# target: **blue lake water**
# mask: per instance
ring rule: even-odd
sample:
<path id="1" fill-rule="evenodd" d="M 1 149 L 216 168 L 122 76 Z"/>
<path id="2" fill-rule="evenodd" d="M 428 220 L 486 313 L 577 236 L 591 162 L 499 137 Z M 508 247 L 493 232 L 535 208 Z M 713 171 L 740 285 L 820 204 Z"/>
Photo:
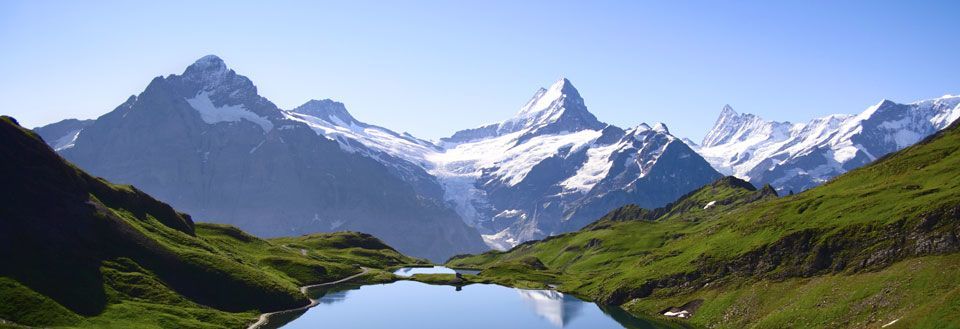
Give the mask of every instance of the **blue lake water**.
<path id="1" fill-rule="evenodd" d="M 632 316 L 618 308 L 602 308 L 596 304 L 551 290 L 534 290 L 518 289 L 489 284 L 476 284 L 460 287 L 433 285 L 410 281 L 399 281 L 393 283 L 356 287 L 346 290 L 321 292 L 320 304 L 295 318 L 285 320 L 284 328 L 416 328 L 424 329 L 441 328 L 469 329 L 474 328 L 569 328 L 573 329 L 634 328 L 659 328 L 655 324 Z M 453 273 L 449 268 L 419 268 L 416 272 L 433 271 L 428 273 Z"/>

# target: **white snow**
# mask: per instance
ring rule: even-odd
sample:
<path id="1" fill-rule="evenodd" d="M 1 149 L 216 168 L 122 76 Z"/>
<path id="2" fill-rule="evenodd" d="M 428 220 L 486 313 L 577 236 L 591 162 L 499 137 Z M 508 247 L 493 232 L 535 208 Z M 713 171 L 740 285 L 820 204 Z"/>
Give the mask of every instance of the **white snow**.
<path id="1" fill-rule="evenodd" d="M 816 152 L 826 151 L 827 165 L 787 172 L 787 176 L 778 178 L 776 182 L 785 182 L 798 175 L 808 175 L 819 181 L 824 181 L 844 172 L 843 165 L 852 160 L 861 152 L 871 161 L 884 154 L 875 154 L 862 145 L 853 143 L 854 136 L 863 136 L 865 122 L 887 119 L 872 126 L 871 133 L 881 136 L 879 141 L 896 149 L 901 149 L 917 142 L 937 130 L 942 129 L 960 117 L 960 97 L 948 95 L 940 98 L 901 105 L 884 100 L 855 115 L 832 115 L 819 118 L 801 124 L 767 121 L 749 114 L 738 114 L 726 106 L 714 127 L 704 140 L 701 147 L 696 149 L 717 171 L 750 180 L 749 173 L 759 169 L 769 170 Z"/>
<path id="2" fill-rule="evenodd" d="M 573 190 L 586 193 L 601 180 L 606 177 L 613 163 L 610 157 L 617 150 L 624 146 L 619 143 L 615 143 L 610 145 L 592 148 L 587 151 L 587 160 L 574 175 L 566 179 L 560 185 L 567 190 Z"/>
<path id="3" fill-rule="evenodd" d="M 498 127 L 498 132 L 507 133 L 544 126 L 550 123 L 555 122 L 562 116 L 565 110 L 564 101 L 567 96 L 563 92 L 563 88 L 569 82 L 562 77 L 547 89 L 540 88 L 534 95 L 520 110 L 513 118 L 501 122 Z"/>
<path id="4" fill-rule="evenodd" d="M 481 235 L 484 242 L 490 247 L 497 250 L 504 251 L 508 250 L 522 241 L 517 240 L 513 235 L 509 228 L 501 231 L 495 234 L 487 235 Z"/>
<path id="5" fill-rule="evenodd" d="M 460 144 L 442 153 L 435 153 L 427 154 L 426 160 L 436 165 L 431 173 L 436 172 L 441 176 L 445 173 L 464 174 L 471 173 L 478 176 L 481 169 L 491 169 L 493 174 L 508 185 L 512 186 L 522 181 L 534 166 L 547 158 L 555 155 L 559 149 L 570 146 L 572 152 L 581 148 L 588 146 L 602 134 L 597 130 L 583 130 L 577 132 L 562 134 L 536 136 L 527 140 L 523 144 L 516 145 L 519 138 L 523 135 L 524 131 L 507 134 L 499 137 L 468 143 Z"/>
<path id="6" fill-rule="evenodd" d="M 713 201 L 711 201 L 704 206 L 703 208 L 704 210 L 708 209 L 712 207 L 716 204 L 717 201 L 715 200 Z"/>
<path id="7" fill-rule="evenodd" d="M 665 316 L 669 317 L 686 318 L 690 316 L 689 312 L 685 310 L 683 310 L 676 312 L 668 311 L 662 314 Z"/>
<path id="8" fill-rule="evenodd" d="M 273 129 L 273 124 L 266 118 L 247 110 L 242 104 L 238 105 L 227 105 L 219 107 L 215 106 L 210 99 L 207 91 L 202 91 L 193 98 L 185 99 L 189 104 L 193 108 L 201 115 L 201 119 L 206 123 L 210 124 L 214 124 L 222 122 L 237 122 L 241 120 L 246 120 L 256 124 L 262 128 L 265 133 Z"/>
<path id="9" fill-rule="evenodd" d="M 82 130 L 83 129 L 77 129 L 69 132 L 63 136 L 57 139 L 52 143 L 52 147 L 55 151 L 59 151 L 67 149 L 73 147 Z"/>
<path id="10" fill-rule="evenodd" d="M 319 135 L 324 136 L 339 143 L 342 149 L 353 153 L 357 150 L 346 141 L 351 140 L 355 141 L 373 150 L 380 151 L 416 164 L 423 164 L 425 155 L 438 151 L 433 147 L 413 138 L 400 136 L 384 128 L 373 126 L 364 127 L 352 121 L 348 123 L 335 116 L 329 116 L 330 122 L 316 117 L 304 114 L 284 111 L 284 116 L 288 119 L 304 123 L 312 129 Z M 376 155 L 368 154 L 372 157 Z"/>

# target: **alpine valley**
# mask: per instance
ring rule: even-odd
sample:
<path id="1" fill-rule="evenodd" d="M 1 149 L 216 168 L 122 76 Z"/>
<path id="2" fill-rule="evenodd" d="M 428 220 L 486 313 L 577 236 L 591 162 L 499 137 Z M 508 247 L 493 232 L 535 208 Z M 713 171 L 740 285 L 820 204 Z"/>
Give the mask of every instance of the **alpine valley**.
<path id="1" fill-rule="evenodd" d="M 569 80 L 563 78 L 535 92 L 512 119 L 461 131 L 435 143 L 355 119 L 343 104 L 329 99 L 311 100 L 291 110 L 281 110 L 260 95 L 251 81 L 229 69 L 220 58 L 211 55 L 198 60 L 181 74 L 155 78 L 144 91 L 96 120 L 67 120 L 35 129 L 56 151 L 89 172 L 117 182 L 132 184 L 199 219 L 236 225 L 255 234 L 266 237 L 348 229 L 369 232 L 412 255 L 442 260 L 454 254 L 480 251 L 488 247 L 504 250 L 521 243 L 579 229 L 623 203 L 655 209 L 724 175 L 733 175 L 759 186 L 770 184 L 781 194 L 803 191 L 894 151 L 902 149 L 943 128 L 960 117 L 960 95 L 902 104 L 885 100 L 857 115 L 832 115 L 801 124 L 764 120 L 752 114 L 739 114 L 727 105 L 700 144 L 672 136 L 664 123 L 623 128 L 600 122 L 588 109 L 583 98 Z"/>
<path id="2" fill-rule="evenodd" d="M 618 128 L 593 116 L 579 92 L 565 77 L 535 92 L 513 117 L 430 141 L 359 120 L 334 99 L 312 100 L 292 109 L 281 109 L 262 96 L 252 82 L 212 55 L 200 58 L 181 73 L 153 78 L 144 90 L 95 120 L 67 120 L 30 130 L 8 115 L 0 118 L 0 327 L 163 328 L 387 327 L 660 328 L 960 328 L 960 96 L 949 96 L 906 104 L 883 101 L 856 115 L 833 115 L 801 124 L 770 121 L 726 107 L 701 144 L 674 136 L 663 122 Z"/>

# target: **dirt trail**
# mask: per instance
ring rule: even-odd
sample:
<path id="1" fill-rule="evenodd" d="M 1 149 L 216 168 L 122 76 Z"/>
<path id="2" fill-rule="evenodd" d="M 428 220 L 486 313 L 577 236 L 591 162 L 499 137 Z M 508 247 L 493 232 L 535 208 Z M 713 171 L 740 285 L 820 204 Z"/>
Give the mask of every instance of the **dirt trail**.
<path id="1" fill-rule="evenodd" d="M 267 324 L 270 317 L 275 315 L 306 310 L 315 306 L 318 304 L 318 300 L 310 299 L 310 303 L 308 305 L 296 308 L 272 312 L 261 314 L 256 322 L 247 327 L 247 329 L 258 329 Z M 300 292 L 306 295 L 308 290 L 317 287 L 332 285 L 342 283 L 353 279 L 368 273 L 369 269 L 361 266 L 362 271 L 360 273 L 335 281 L 304 286 L 300 287 Z"/>

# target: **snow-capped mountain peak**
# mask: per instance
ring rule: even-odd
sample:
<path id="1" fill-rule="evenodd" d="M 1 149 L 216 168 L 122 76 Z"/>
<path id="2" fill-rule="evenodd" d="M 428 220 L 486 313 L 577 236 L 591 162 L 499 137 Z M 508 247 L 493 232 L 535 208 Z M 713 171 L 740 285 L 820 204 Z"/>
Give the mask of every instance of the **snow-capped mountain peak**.
<path id="1" fill-rule="evenodd" d="M 701 143 L 701 147 L 709 147 L 724 144 L 736 143 L 758 138 L 776 138 L 792 125 L 788 122 L 784 122 L 766 121 L 755 115 L 747 113 L 741 114 L 737 113 L 730 105 L 725 105 L 722 110 L 712 129 L 705 136 Z"/>
<path id="2" fill-rule="evenodd" d="M 496 131 L 497 135 L 501 135 L 524 130 L 532 132 L 540 132 L 577 131 L 585 129 L 599 129 L 606 125 L 597 120 L 595 116 L 587 110 L 583 100 L 578 91 L 568 79 L 562 77 L 548 88 L 541 88 L 535 92 L 533 96 L 519 111 L 513 118 L 504 121 L 499 124 Z M 548 126 L 555 126 L 549 129 Z"/>
<path id="3" fill-rule="evenodd" d="M 797 192 L 813 187 L 849 170 L 861 166 L 882 156 L 913 144 L 954 122 L 960 115 L 960 97 L 948 96 L 906 104 L 901 104 L 884 99 L 855 115 L 831 115 L 814 119 L 806 123 L 794 124 L 764 120 L 751 114 L 737 114 L 729 106 L 725 106 L 712 130 L 708 133 L 697 151 L 719 171 L 747 179 L 756 185 L 770 184 L 782 192 L 789 190 Z"/>
<path id="4" fill-rule="evenodd" d="M 532 116 L 539 112 L 559 109 L 555 106 L 556 102 L 568 97 L 574 102 L 583 103 L 583 100 L 578 91 L 567 78 L 561 78 L 548 88 L 540 88 L 528 102 L 518 112 L 517 117 Z"/>

